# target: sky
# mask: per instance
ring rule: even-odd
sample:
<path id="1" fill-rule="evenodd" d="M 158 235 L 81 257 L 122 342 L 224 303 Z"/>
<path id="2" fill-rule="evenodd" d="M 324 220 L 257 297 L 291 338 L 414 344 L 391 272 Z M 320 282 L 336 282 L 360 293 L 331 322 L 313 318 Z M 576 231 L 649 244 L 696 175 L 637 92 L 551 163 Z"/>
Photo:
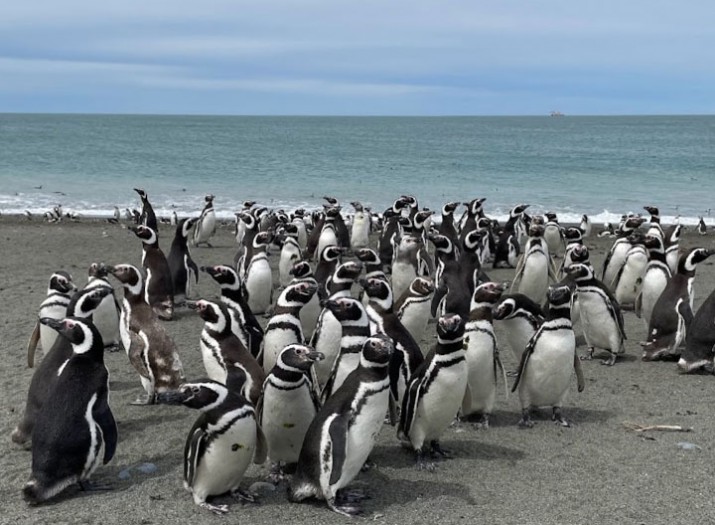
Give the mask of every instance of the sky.
<path id="1" fill-rule="evenodd" d="M 555 109 L 567 115 L 662 114 L 711 114 L 715 112 L 715 3 L 711 0 L 665 1 L 653 0 L 431 0 L 257 0 L 253 1 L 113 0 L 25 0 L 0 3 L 0 112 L 288 115 L 545 115 Z"/>

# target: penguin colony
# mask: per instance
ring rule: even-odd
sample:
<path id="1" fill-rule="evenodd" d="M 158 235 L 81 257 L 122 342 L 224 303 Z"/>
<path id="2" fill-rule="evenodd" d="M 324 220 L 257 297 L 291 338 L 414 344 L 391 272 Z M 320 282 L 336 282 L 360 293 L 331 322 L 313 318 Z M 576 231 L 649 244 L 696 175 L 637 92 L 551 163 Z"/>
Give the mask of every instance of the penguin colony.
<path id="1" fill-rule="evenodd" d="M 187 435 L 184 456 L 184 485 L 197 505 L 219 515 L 228 512 L 228 506 L 212 502 L 214 497 L 229 494 L 243 501 L 255 501 L 257 495 L 240 486 L 249 464 L 270 462 L 269 482 L 285 485 L 288 501 L 323 500 L 332 511 L 348 516 L 359 515 L 365 494 L 349 486 L 366 464 L 383 424 L 394 425 L 395 443 L 413 451 L 417 468 L 434 471 L 437 459 L 452 457 L 439 440 L 455 419 L 488 429 L 499 384 L 517 394 L 521 412 L 520 428 L 533 427 L 532 408 L 551 408 L 553 421 L 566 428 L 572 423 L 561 413 L 575 375 L 578 393 L 586 385 L 581 362 L 604 354 L 603 364 L 614 366 L 624 351 L 623 309 L 634 310 L 647 326 L 648 339 L 642 342 L 644 360 L 673 359 L 682 373 L 715 369 L 715 292 L 693 313 L 695 267 L 715 252 L 704 248 L 679 249 L 680 226 L 661 227 L 657 207 L 645 206 L 650 218 L 629 214 L 599 235 L 616 237 L 602 268 L 593 268 L 584 242 L 593 227 L 585 215 L 578 228 L 563 228 L 554 213 L 530 217 L 527 204 L 516 204 L 503 225 L 485 215 L 483 198 L 467 202 L 461 218 L 454 215 L 461 202 L 445 203 L 434 226 L 432 210 L 420 210 L 416 197 L 403 195 L 381 214 L 353 201 L 354 214 L 345 214 L 336 198 L 326 197 L 323 209 L 288 213 L 247 202 L 236 217 L 237 252 L 232 265 L 197 266 L 188 245 L 210 247 L 217 225 L 211 194 L 198 218 L 171 218 L 175 233 L 168 259 L 160 248 L 159 227 L 146 191 L 137 188 L 142 210 L 125 214 L 142 245 L 142 265 L 92 263 L 87 286 L 79 290 L 68 273 L 59 269 L 52 276 L 28 345 L 28 367 L 34 367 L 38 342 L 44 353 L 29 386 L 26 408 L 11 440 L 32 450 L 31 475 L 21 494 L 30 505 L 47 501 L 77 483 L 83 491 L 102 488 L 90 483 L 91 474 L 114 457 L 119 435 L 109 401 L 109 380 L 103 352 L 124 349 L 145 393 L 135 404 L 183 405 L 200 413 Z M 185 377 L 178 347 L 165 326 L 183 306 L 195 311 L 205 324 L 196 338 L 207 378 Z M 203 271 L 217 283 L 220 295 L 216 301 L 190 296 Z M 517 371 L 504 371 L 498 350 L 507 344 L 519 363 Z M 488 268 L 515 268 L 513 283 L 492 282 Z M 586 341 L 586 352 L 577 354 L 575 323 Z M 434 347 L 420 347 L 424 333 L 437 332 Z M 508 336 L 498 342 L 493 323 L 504 323 Z M 268 257 L 279 258 L 275 276 Z M 118 208 L 110 223 L 122 223 Z M 61 220 L 61 208 L 49 217 Z M 116 295 L 110 277 L 123 292 Z"/>

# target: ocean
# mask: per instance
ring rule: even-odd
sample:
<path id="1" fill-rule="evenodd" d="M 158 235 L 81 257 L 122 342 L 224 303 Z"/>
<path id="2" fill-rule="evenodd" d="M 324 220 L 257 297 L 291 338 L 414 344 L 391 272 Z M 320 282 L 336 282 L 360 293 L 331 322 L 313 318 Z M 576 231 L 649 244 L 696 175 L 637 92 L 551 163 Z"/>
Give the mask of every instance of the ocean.
<path id="1" fill-rule="evenodd" d="M 199 213 L 205 193 L 214 193 L 217 215 L 230 219 L 246 199 L 274 208 L 320 207 L 323 194 L 337 197 L 349 211 L 349 202 L 356 199 L 380 212 L 402 194 L 416 195 L 421 206 L 438 210 L 444 202 L 486 197 L 485 210 L 488 215 L 502 220 L 515 203 L 529 203 L 531 214 L 554 210 L 562 222 L 577 222 L 584 212 L 596 223 L 615 220 L 624 212 L 641 212 L 644 205 L 658 205 L 666 223 L 678 214 L 684 224 L 694 224 L 702 214 L 709 224 L 715 224 L 715 116 L 512 117 L 289 117 L 0 114 L 0 213 L 40 213 L 57 205 L 85 216 L 110 216 L 115 205 L 121 209 L 139 207 L 139 199 L 132 187 L 144 187 L 158 215 Z"/>

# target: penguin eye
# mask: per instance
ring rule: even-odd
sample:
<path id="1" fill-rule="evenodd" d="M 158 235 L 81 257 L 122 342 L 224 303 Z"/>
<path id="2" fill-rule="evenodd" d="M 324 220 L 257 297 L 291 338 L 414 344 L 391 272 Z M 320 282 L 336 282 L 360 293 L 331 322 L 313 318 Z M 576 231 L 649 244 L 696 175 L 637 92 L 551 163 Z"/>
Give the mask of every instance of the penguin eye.
<path id="1" fill-rule="evenodd" d="M 71 329 L 73 329 L 75 327 L 75 323 L 71 321 L 67 321 L 65 324 L 66 328 Z"/>
<path id="2" fill-rule="evenodd" d="M 196 386 L 192 386 L 191 388 L 191 392 L 194 394 L 198 394 L 200 391 L 200 387 Z"/>

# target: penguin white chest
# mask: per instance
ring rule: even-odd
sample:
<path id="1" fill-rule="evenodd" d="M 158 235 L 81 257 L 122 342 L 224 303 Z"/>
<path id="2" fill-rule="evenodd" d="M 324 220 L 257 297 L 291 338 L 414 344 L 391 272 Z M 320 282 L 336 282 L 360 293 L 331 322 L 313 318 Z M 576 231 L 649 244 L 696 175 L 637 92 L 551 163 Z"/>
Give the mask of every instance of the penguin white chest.
<path id="1" fill-rule="evenodd" d="M 575 344 L 575 338 L 572 329 L 559 329 L 551 331 L 542 331 L 535 348 L 529 359 L 524 375 L 520 380 L 519 389 L 519 395 L 523 408 L 546 406 L 561 406 L 565 398 L 571 378 L 574 372 Z"/>
<path id="2" fill-rule="evenodd" d="M 227 374 L 226 367 L 219 345 L 210 335 L 202 334 L 200 341 L 200 345 L 204 367 L 209 378 L 220 383 L 225 384 Z"/>
<path id="3" fill-rule="evenodd" d="M 630 253 L 625 261 L 614 295 L 620 304 L 633 304 L 640 289 L 642 279 L 648 260 L 645 250 L 641 251 Z"/>
<path id="4" fill-rule="evenodd" d="M 456 416 L 463 401 L 467 383 L 467 365 L 465 359 L 458 363 L 436 370 L 435 376 L 428 389 L 420 399 L 416 413 L 414 428 L 418 433 L 423 435 L 423 442 L 437 439 Z M 453 352 L 448 359 L 456 359 L 457 357 Z M 410 434 L 415 434 L 414 429 Z M 460 356 L 464 357 L 463 351 Z"/>
<path id="5" fill-rule="evenodd" d="M 528 253 L 528 255 L 524 263 L 523 273 L 519 285 L 519 292 L 530 298 L 538 304 L 544 303 L 548 286 L 548 259 L 545 253 L 538 251 Z"/>
<path id="6" fill-rule="evenodd" d="M 393 295 L 395 300 L 399 299 L 402 295 L 409 287 L 417 275 L 415 266 L 407 262 L 399 261 L 395 261 L 392 267 L 392 272 L 391 279 Z"/>
<path id="7" fill-rule="evenodd" d="M 666 286 L 668 281 L 667 274 L 662 270 L 655 268 L 647 270 L 643 280 L 641 302 L 641 314 L 647 326 L 649 325 L 653 310 L 656 303 Z"/>
<path id="8" fill-rule="evenodd" d="M 266 312 L 271 303 L 272 289 L 272 275 L 270 266 L 266 257 L 261 257 L 252 261 L 246 273 L 245 284 L 248 295 L 248 304 L 251 310 L 254 314 L 258 314 Z"/>
<path id="9" fill-rule="evenodd" d="M 428 322 L 431 315 L 430 310 L 430 302 L 428 299 L 411 301 L 407 304 L 398 312 L 398 316 L 403 325 L 410 333 L 417 342 L 421 340 Z M 427 352 L 426 348 L 423 352 Z"/>
<path id="10" fill-rule="evenodd" d="M 269 458 L 273 462 L 297 463 L 305 435 L 316 413 L 307 382 L 303 382 L 301 386 L 287 390 L 278 388 L 282 385 L 275 386 L 270 379 L 266 382 L 263 394 L 262 428 L 267 441 Z"/>
<path id="11" fill-rule="evenodd" d="M 609 309 L 606 301 L 611 301 L 601 292 L 591 292 L 578 289 L 578 299 L 580 311 L 581 325 L 588 345 L 610 350 L 614 352 L 618 352 L 621 346 L 621 339 L 620 330 L 617 321 L 611 313 Z"/>
<path id="12" fill-rule="evenodd" d="M 312 344 L 317 352 L 323 353 L 324 359 L 315 363 L 314 367 L 321 386 L 326 382 L 335 360 L 339 352 L 342 335 L 342 327 L 340 323 L 329 310 L 324 309 L 319 319 L 318 326 L 313 336 Z"/>
<path id="13" fill-rule="evenodd" d="M 518 363 L 527 344 L 535 332 L 532 324 L 525 317 L 516 317 L 501 321 L 508 342 L 515 358 Z"/>
<path id="14" fill-rule="evenodd" d="M 496 341 L 491 324 L 487 320 L 467 323 L 465 333 L 465 339 L 467 343 L 466 354 L 468 390 L 465 394 L 463 409 L 465 415 L 477 412 L 491 412 L 494 405 L 496 390 L 496 353 Z"/>

